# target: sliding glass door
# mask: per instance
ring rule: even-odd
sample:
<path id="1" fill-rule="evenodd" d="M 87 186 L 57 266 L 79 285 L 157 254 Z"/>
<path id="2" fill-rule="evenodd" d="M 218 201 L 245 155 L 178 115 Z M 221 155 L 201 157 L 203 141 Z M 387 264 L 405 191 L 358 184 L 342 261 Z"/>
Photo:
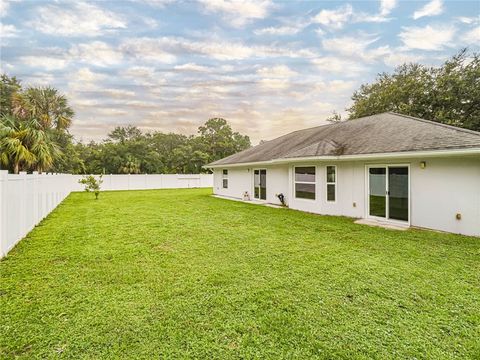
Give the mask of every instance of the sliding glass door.
<path id="1" fill-rule="evenodd" d="M 266 200 L 266 169 L 255 169 L 254 172 L 254 198 L 257 199 L 262 200 Z"/>
<path id="2" fill-rule="evenodd" d="M 409 221 L 409 171 L 408 166 L 372 166 L 368 168 L 368 174 L 369 190 L 368 194 L 369 216 L 402 221 Z"/>

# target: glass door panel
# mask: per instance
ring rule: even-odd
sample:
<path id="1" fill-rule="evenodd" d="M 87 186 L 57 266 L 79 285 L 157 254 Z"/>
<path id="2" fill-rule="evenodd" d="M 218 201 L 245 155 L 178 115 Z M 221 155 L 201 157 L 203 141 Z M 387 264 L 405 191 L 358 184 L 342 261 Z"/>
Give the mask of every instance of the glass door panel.
<path id="1" fill-rule="evenodd" d="M 266 170 L 264 169 L 256 169 L 258 170 L 254 170 L 254 198 L 264 200 L 266 200 Z"/>
<path id="2" fill-rule="evenodd" d="M 385 167 L 379 167 L 377 168 L 369 168 L 369 215 L 372 216 L 381 217 L 385 218 L 387 216 L 386 211 L 386 203 L 387 199 L 386 194 L 387 179 L 386 174 L 387 172 Z"/>
<path id="3" fill-rule="evenodd" d="M 389 199 L 388 212 L 389 218 L 397 220 L 408 221 L 408 195 L 409 191 L 408 186 L 408 167 L 389 167 L 388 170 Z"/>
<path id="4" fill-rule="evenodd" d="M 260 170 L 260 199 L 262 200 L 266 200 L 266 170 L 264 169 L 265 170 Z"/>

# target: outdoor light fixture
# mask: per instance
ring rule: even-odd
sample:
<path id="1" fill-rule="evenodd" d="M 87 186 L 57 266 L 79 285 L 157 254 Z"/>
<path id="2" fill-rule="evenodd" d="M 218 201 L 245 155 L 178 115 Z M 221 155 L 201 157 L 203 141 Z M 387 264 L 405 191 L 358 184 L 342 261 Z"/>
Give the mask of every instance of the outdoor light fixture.
<path id="1" fill-rule="evenodd" d="M 461 220 L 462 216 L 461 213 L 457 213 L 456 215 L 456 219 L 459 220 Z"/>
<path id="2" fill-rule="evenodd" d="M 426 162 L 425 161 L 421 161 L 420 163 L 420 167 L 421 169 L 425 169 L 426 167 Z"/>

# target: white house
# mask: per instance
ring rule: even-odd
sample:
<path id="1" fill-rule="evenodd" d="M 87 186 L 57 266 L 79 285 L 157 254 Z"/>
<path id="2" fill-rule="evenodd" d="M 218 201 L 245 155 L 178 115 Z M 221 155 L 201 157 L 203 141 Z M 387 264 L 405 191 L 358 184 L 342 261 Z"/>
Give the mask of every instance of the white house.
<path id="1" fill-rule="evenodd" d="M 214 194 L 230 198 L 243 199 L 246 194 L 252 201 L 280 204 L 278 194 L 284 194 L 286 205 L 291 208 L 319 214 L 338 215 L 367 219 L 376 222 L 435 229 L 455 233 L 480 236 L 480 133 L 421 119 L 390 112 L 293 132 L 207 165 L 214 173 Z"/>

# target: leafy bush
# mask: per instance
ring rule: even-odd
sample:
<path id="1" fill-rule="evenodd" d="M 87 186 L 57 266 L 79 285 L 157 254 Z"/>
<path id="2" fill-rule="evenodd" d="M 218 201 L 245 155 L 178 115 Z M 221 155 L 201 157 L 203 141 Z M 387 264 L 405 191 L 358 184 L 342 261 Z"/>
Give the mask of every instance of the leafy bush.
<path id="1" fill-rule="evenodd" d="M 95 199 L 97 200 L 100 192 L 102 182 L 103 184 L 102 175 L 99 176 L 98 181 L 93 175 L 89 175 L 87 176 L 83 176 L 85 177 L 80 180 L 79 179 L 79 183 L 85 185 L 85 191 L 89 192 L 93 191 L 95 195 Z"/>

